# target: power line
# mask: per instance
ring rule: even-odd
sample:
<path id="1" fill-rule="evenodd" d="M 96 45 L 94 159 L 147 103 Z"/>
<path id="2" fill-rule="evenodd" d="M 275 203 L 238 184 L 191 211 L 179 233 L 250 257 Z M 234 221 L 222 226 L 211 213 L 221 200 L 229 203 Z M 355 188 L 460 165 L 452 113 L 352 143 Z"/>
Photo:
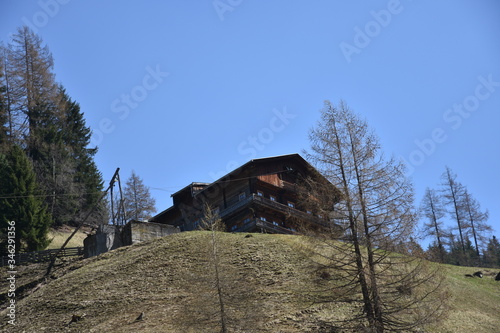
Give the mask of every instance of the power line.
<path id="1" fill-rule="evenodd" d="M 18 195 L 16 193 L 0 195 L 0 199 L 12 199 L 34 197 L 55 197 L 74 196 L 91 195 L 95 195 L 103 193 L 102 191 L 98 191 L 94 192 L 75 193 L 45 194 Z M 149 189 L 175 193 L 177 189 L 185 187 L 186 186 L 169 186 L 161 188 L 153 187 L 149 187 Z M 211 183 L 207 183 L 210 185 L 217 183 L 226 183 L 235 181 L 246 180 L 251 179 L 258 176 L 248 176 L 250 177 L 245 177 L 225 180 L 221 180 Z M 260 174 L 259 176 L 265 176 L 275 174 L 283 173 L 292 171 L 294 170 L 282 170 L 284 171 L 273 172 L 265 174 Z"/>
<path id="2" fill-rule="evenodd" d="M 0 196 L 0 199 L 15 199 L 19 198 L 38 197 L 53 197 L 74 196 L 80 196 L 84 195 L 93 194 L 95 195 L 103 193 L 102 191 L 97 191 L 95 192 L 74 193 L 49 194 L 41 194 L 21 195 L 11 194 Z"/>

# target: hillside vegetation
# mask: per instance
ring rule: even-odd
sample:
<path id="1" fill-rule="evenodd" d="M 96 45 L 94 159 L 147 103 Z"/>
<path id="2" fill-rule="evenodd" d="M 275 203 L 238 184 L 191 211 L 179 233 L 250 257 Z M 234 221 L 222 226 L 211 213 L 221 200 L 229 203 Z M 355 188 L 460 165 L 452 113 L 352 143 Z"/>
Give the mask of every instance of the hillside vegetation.
<path id="1" fill-rule="evenodd" d="M 64 243 L 74 230 L 74 227 L 65 226 L 58 229 L 50 229 L 48 235 L 48 239 L 51 241 L 46 249 L 59 249 Z M 88 236 L 84 232 L 80 231 L 74 235 L 66 246 L 67 247 L 83 247 L 83 240 Z"/>
<path id="2" fill-rule="evenodd" d="M 152 241 L 118 249 L 97 257 L 58 264 L 47 280 L 40 279 L 47 265 L 19 266 L 18 287 L 30 284 L 31 291 L 17 298 L 15 331 L 4 319 L 1 327 L 3 331 L 29 332 L 220 332 L 220 313 L 213 272 L 214 258 L 210 255 L 212 234 L 208 232 L 186 232 Z M 336 283 L 335 279 L 317 269 L 311 260 L 312 253 L 305 237 L 277 235 L 217 233 L 219 277 L 229 332 L 328 332 L 326 322 L 352 315 L 355 310 L 352 304 L 328 303 L 318 302 L 328 295 L 328 285 Z M 500 282 L 494 281 L 491 274 L 482 279 L 464 277 L 479 269 L 441 265 L 440 269 L 446 276 L 444 287 L 449 289 L 449 316 L 437 325 L 425 329 L 430 332 L 497 332 L 500 325 Z M 6 275 L 2 270 L 2 291 L 6 290 Z M 81 316 L 81 320 L 71 323 L 72 315 Z M 143 320 L 135 320 L 143 312 Z M 1 316 L 7 317 L 3 310 Z"/>

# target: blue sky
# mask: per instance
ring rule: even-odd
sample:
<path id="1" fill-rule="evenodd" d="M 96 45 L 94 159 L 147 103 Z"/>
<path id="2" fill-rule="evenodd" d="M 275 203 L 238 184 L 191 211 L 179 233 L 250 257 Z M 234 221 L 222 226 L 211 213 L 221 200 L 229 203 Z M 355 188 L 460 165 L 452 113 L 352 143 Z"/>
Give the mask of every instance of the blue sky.
<path id="1" fill-rule="evenodd" d="M 171 206 L 171 194 L 193 181 L 209 182 L 253 158 L 300 152 L 308 147 L 308 131 L 319 120 L 319 111 L 327 98 L 336 104 L 341 98 L 354 110 L 363 115 L 380 138 L 385 153 L 406 159 L 416 188 L 417 204 L 421 199 L 426 187 L 437 187 L 446 164 L 457 174 L 459 179 L 490 213 L 490 223 L 500 235 L 499 157 L 500 89 L 500 3 L 494 0 L 482 1 L 317 1 L 197 0 L 143 1 L 51 0 L 29 1 L 0 0 L 0 39 L 6 42 L 17 27 L 26 24 L 40 35 L 53 53 L 57 81 L 62 83 L 71 97 L 79 103 L 94 134 L 92 142 L 100 147 L 96 160 L 107 182 L 119 166 L 124 181 L 134 169 L 151 189 L 159 211 Z"/>

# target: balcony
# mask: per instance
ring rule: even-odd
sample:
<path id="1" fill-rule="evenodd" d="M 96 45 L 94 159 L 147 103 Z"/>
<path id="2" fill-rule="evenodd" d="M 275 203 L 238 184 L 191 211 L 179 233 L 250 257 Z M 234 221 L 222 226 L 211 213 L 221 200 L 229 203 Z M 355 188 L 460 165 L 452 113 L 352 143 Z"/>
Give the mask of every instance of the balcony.
<path id="1" fill-rule="evenodd" d="M 243 207 L 252 202 L 253 200 L 254 195 L 250 195 L 252 196 L 248 196 L 225 209 L 219 212 L 220 218 L 224 218 L 229 215 Z"/>
<path id="2" fill-rule="evenodd" d="M 263 207 L 278 211 L 284 214 L 294 216 L 299 218 L 305 221 L 311 222 L 328 228 L 328 224 L 324 221 L 316 216 L 304 212 L 295 208 L 290 207 L 286 205 L 255 194 L 252 194 L 239 201 L 227 208 L 219 212 L 221 218 L 224 218 L 237 211 L 251 204 L 259 205 Z"/>
<path id="3" fill-rule="evenodd" d="M 296 230 L 294 230 L 273 224 L 273 223 L 256 218 L 251 220 L 247 222 L 239 228 L 232 230 L 235 232 L 246 232 L 255 231 L 256 229 L 260 229 L 268 232 L 282 234 L 294 234 Z"/>

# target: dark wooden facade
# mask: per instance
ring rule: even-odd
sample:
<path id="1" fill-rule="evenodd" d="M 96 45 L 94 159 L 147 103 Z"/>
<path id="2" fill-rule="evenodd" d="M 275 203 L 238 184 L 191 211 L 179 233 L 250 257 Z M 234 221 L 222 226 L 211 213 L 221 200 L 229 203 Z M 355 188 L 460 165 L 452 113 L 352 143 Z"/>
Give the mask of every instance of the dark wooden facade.
<path id="1" fill-rule="evenodd" d="M 217 213 L 225 224 L 227 231 L 244 232 L 295 233 L 300 228 L 306 226 L 312 228 L 327 228 L 329 223 L 324 217 L 306 209 L 300 202 L 297 190 L 298 182 L 305 177 L 312 177 L 318 181 L 332 185 L 298 154 L 286 155 L 252 160 L 213 183 L 193 183 L 173 194 L 173 206 L 153 217 L 150 221 L 178 226 L 183 231 L 194 230 L 198 228 L 204 215 L 205 202 L 210 206 L 213 212 Z"/>

